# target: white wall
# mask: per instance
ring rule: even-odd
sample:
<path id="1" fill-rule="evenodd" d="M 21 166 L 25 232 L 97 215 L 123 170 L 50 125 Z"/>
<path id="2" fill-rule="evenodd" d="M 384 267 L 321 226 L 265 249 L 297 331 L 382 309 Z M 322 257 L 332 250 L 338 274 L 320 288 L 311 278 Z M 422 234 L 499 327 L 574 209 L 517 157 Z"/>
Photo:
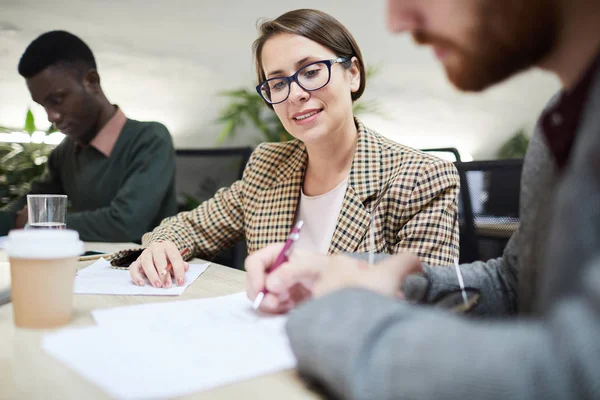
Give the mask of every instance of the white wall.
<path id="1" fill-rule="evenodd" d="M 251 45 L 256 36 L 256 21 L 263 17 L 271 18 L 299 6 L 317 8 L 330 13 L 341 21 L 352 31 L 363 51 L 367 64 L 379 64 L 383 70 L 369 85 L 364 98 L 378 100 L 386 111 L 387 119 L 364 115 L 363 122 L 398 141 L 417 147 L 437 147 L 451 145 L 478 158 L 492 157 L 501 143 L 521 127 L 531 128 L 544 104 L 559 86 L 553 77 L 538 71 L 524 74 L 481 95 L 468 95 L 456 92 L 446 81 L 443 73 L 429 50 L 415 46 L 408 36 L 390 35 L 385 29 L 384 0 L 306 1 L 301 4 L 288 0 L 235 1 L 225 0 L 66 0 L 43 3 L 38 0 L 0 0 L 0 125 L 21 126 L 26 108 L 32 103 L 23 81 L 16 71 L 17 61 L 28 43 L 41 33 L 53 29 L 66 29 L 82 37 L 91 47 L 97 57 L 103 87 L 110 100 L 118 104 L 132 118 L 157 120 L 165 123 L 172 132 L 177 147 L 212 147 L 220 128 L 214 121 L 224 102 L 214 94 L 221 90 L 255 86 Z M 238 144 L 254 142 L 256 133 L 248 131 L 234 142 Z M 43 109 L 34 107 L 36 118 L 47 126 Z"/>

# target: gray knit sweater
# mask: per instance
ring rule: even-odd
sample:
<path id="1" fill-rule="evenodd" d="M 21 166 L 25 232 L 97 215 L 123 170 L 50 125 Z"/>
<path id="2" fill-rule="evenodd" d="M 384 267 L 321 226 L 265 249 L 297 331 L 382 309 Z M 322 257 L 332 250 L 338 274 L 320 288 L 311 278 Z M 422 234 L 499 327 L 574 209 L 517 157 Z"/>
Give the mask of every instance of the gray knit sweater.
<path id="1" fill-rule="evenodd" d="M 488 318 L 466 318 L 427 306 L 412 306 L 360 289 L 346 289 L 303 305 L 291 314 L 286 328 L 302 374 L 318 382 L 336 396 L 352 399 L 544 399 L 600 399 L 600 112 L 600 87 L 599 70 L 578 131 L 575 146 L 567 169 L 559 176 L 543 137 L 539 131 L 534 135 L 524 165 L 521 194 L 521 228 L 508 243 L 503 258 L 461 266 L 466 285 L 481 292 L 480 304 L 472 311 Z M 430 302 L 458 287 L 454 268 L 427 268 L 426 275 L 429 285 L 425 301 Z"/>

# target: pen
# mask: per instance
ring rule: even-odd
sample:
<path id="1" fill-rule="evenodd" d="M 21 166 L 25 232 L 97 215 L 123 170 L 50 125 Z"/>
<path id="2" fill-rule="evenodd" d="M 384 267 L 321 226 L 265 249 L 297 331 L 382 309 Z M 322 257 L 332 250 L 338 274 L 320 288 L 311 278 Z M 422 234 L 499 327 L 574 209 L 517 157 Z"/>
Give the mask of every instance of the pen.
<path id="1" fill-rule="evenodd" d="M 185 248 L 181 250 L 180 254 L 184 260 L 190 251 L 188 248 Z M 168 262 L 166 267 L 165 269 L 165 273 L 162 275 L 165 275 L 168 271 L 172 269 L 172 265 L 171 262 Z"/>
<path id="2" fill-rule="evenodd" d="M 84 256 L 79 256 L 78 261 L 90 261 L 99 259 L 105 257 L 103 258 L 107 258 L 111 256 L 111 253 L 98 253 L 100 254 L 96 254 Z"/>
<path id="3" fill-rule="evenodd" d="M 275 261 L 266 271 L 267 275 L 276 269 L 282 264 L 287 261 L 292 246 L 296 240 L 298 240 L 301 229 L 303 225 L 303 221 L 301 219 L 293 228 L 289 234 L 282 250 L 279 254 Z M 268 293 L 266 287 L 258 294 L 253 304 L 253 309 L 257 310 L 265 296 Z"/>

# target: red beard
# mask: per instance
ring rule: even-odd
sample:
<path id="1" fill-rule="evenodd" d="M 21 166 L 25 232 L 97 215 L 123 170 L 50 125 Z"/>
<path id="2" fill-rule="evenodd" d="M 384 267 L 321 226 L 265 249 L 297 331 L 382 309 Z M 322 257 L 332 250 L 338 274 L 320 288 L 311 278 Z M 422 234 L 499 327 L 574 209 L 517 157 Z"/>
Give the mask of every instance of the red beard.
<path id="1" fill-rule="evenodd" d="M 554 47 L 558 30 L 558 14 L 553 0 L 504 0 L 500 2 L 493 0 L 482 0 L 478 12 L 479 22 L 469 35 L 470 39 L 468 43 L 459 44 L 440 36 L 421 30 L 413 32 L 415 42 L 422 45 L 428 44 L 451 52 L 458 62 L 445 66 L 447 77 L 457 88 L 466 91 L 480 91 L 540 62 Z"/>

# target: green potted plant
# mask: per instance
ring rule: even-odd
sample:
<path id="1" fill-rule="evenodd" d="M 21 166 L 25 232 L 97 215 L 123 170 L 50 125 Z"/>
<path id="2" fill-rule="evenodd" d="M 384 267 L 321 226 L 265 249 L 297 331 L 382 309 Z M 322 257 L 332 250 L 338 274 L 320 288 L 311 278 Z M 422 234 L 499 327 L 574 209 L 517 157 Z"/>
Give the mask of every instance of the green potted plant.
<path id="1" fill-rule="evenodd" d="M 45 166 L 49 154 L 54 146 L 43 143 L 35 143 L 31 141 L 27 143 L 3 142 L 0 143 L 0 209 L 12 201 L 24 195 L 29 189 L 31 182 L 41 177 L 45 170 Z M 38 131 L 35 124 L 35 120 L 32 112 L 29 108 L 26 115 L 24 127 L 20 129 L 10 129 L 6 127 L 0 126 L 0 133 L 9 134 L 16 132 L 27 134 L 31 138 L 34 133 Z M 57 131 L 52 127 L 45 132 L 47 134 Z"/>
<path id="2" fill-rule="evenodd" d="M 529 138 L 526 133 L 524 129 L 520 129 L 510 138 L 502 145 L 498 152 L 498 159 L 511 159 L 524 158 L 529 144 Z"/>

